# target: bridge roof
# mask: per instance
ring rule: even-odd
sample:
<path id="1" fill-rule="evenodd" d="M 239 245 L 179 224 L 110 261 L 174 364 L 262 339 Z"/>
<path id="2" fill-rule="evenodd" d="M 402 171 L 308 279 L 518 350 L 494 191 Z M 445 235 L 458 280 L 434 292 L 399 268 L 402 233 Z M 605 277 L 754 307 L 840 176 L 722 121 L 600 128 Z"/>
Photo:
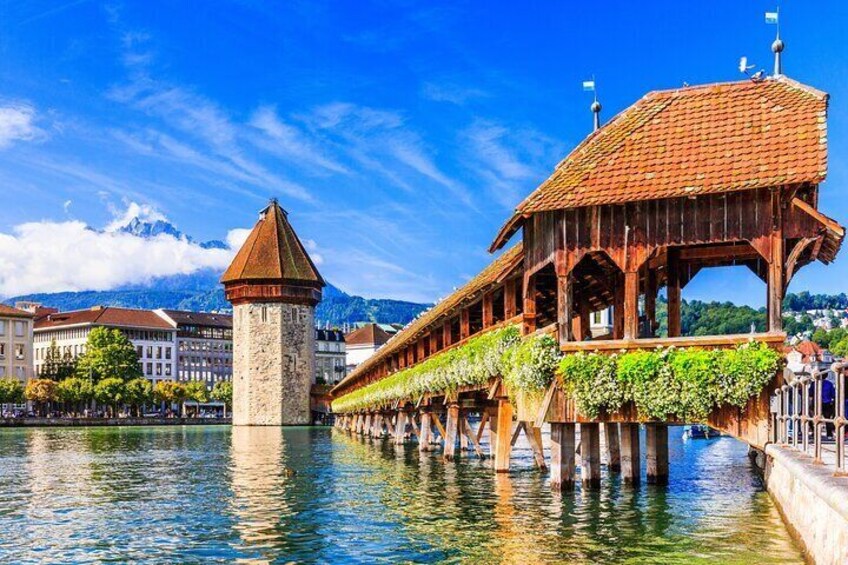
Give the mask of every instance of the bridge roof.
<path id="1" fill-rule="evenodd" d="M 583 141 L 558 165 L 551 176 L 517 206 L 515 213 L 499 233 L 490 250 L 501 248 L 520 226 L 526 215 L 544 211 L 646 200 L 726 192 L 784 185 L 818 184 L 825 178 L 827 166 L 826 118 L 828 95 L 780 75 L 757 83 L 749 80 L 650 92 Z"/>
<path id="2" fill-rule="evenodd" d="M 243 281 L 260 281 L 265 282 L 276 281 L 305 284 L 311 286 L 324 287 L 324 281 L 288 220 L 287 214 L 280 206 L 276 200 L 272 201 L 260 214 L 260 218 L 243 245 L 222 277 L 221 282 L 225 284 Z"/>
<path id="3" fill-rule="evenodd" d="M 458 307 L 474 299 L 487 288 L 504 280 L 523 260 L 523 243 L 518 243 L 503 253 L 466 284 L 423 313 L 390 339 L 370 357 L 358 366 L 331 391 L 334 395 L 339 393 L 358 381 L 362 376 L 401 349 L 418 339 L 428 327 L 456 315 Z"/>

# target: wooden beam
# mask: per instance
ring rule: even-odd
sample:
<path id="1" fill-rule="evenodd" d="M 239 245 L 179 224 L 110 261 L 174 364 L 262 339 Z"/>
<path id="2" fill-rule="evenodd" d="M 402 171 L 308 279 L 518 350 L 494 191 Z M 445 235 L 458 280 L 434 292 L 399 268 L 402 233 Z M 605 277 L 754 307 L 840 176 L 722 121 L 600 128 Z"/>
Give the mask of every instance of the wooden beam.
<path id="1" fill-rule="evenodd" d="M 511 450 L 512 446 L 511 441 L 513 413 L 513 407 L 508 399 L 499 399 L 498 404 L 497 427 L 497 433 L 495 463 L 495 472 L 509 472 Z"/>
<path id="2" fill-rule="evenodd" d="M 510 319 L 514 317 L 518 314 L 518 310 L 516 300 L 516 279 L 513 278 L 506 281 L 504 287 L 504 319 Z"/>
<path id="3" fill-rule="evenodd" d="M 574 486 L 575 464 L 575 423 L 551 423 L 551 489 L 556 490 L 572 490 Z"/>
<path id="4" fill-rule="evenodd" d="M 443 443 L 444 443 L 446 436 L 447 436 L 446 431 L 441 422 L 440 418 L 438 414 L 434 413 L 432 419 L 433 423 L 435 426 L 441 438 Z"/>
<path id="5" fill-rule="evenodd" d="M 467 339 L 470 335 L 470 313 L 468 308 L 462 308 L 460 312 L 460 339 L 463 340 Z"/>
<path id="6" fill-rule="evenodd" d="M 656 320 L 656 308 L 658 289 L 657 270 L 648 268 L 646 273 L 645 304 L 645 316 L 646 320 L 645 337 L 654 337 L 658 324 Z"/>
<path id="7" fill-rule="evenodd" d="M 446 461 L 454 459 L 456 451 L 456 446 L 459 430 L 459 404 L 452 403 L 448 406 L 447 413 L 446 429 L 443 456 Z"/>
<path id="8" fill-rule="evenodd" d="M 624 318 L 623 337 L 626 339 L 635 339 L 639 337 L 639 277 L 638 272 L 634 271 L 624 272 L 624 304 L 623 302 Z"/>
<path id="9" fill-rule="evenodd" d="M 485 459 L 485 455 L 482 450 L 470 424 L 467 419 L 468 418 L 462 417 L 462 423 L 463 431 L 474 450 L 480 459 Z M 484 425 L 481 421 L 480 428 L 482 429 Z"/>
<path id="10" fill-rule="evenodd" d="M 638 485 L 640 481 L 641 466 L 639 432 L 639 424 L 633 423 L 620 423 L 620 444 L 621 466 L 622 479 L 625 484 Z"/>
<path id="11" fill-rule="evenodd" d="M 543 471 L 547 469 L 545 461 L 541 431 L 541 428 L 534 426 L 530 422 L 526 422 L 524 426 L 524 430 L 533 453 L 537 468 Z"/>
<path id="12" fill-rule="evenodd" d="M 778 231 L 772 235 L 772 260 L 769 266 L 768 275 L 768 288 L 767 309 L 768 331 L 773 332 L 777 332 L 782 331 L 782 305 L 784 294 L 784 281 L 783 256 L 784 242 L 781 231 Z"/>
<path id="13" fill-rule="evenodd" d="M 613 310 L 612 331 L 614 339 L 621 339 L 624 337 L 625 315 L 625 287 L 623 274 L 617 273 L 615 277 L 614 297 Z"/>
<path id="14" fill-rule="evenodd" d="M 428 409 L 427 411 L 421 411 L 420 432 L 418 437 L 419 441 L 419 452 L 426 452 L 431 451 L 432 425 L 431 420 L 432 416 Z"/>
<path id="15" fill-rule="evenodd" d="M 399 411 L 396 416 L 395 425 L 395 445 L 401 445 L 405 442 L 407 419 L 407 415 L 405 411 Z"/>
<path id="16" fill-rule="evenodd" d="M 668 465 L 669 461 L 668 452 L 668 426 L 664 424 L 652 424 L 646 424 L 646 436 L 647 480 L 648 484 L 664 485 L 668 484 L 668 476 L 669 472 Z"/>
<path id="17" fill-rule="evenodd" d="M 667 283 L 668 319 L 667 323 L 668 331 L 668 337 L 678 337 L 681 333 L 681 298 L 679 254 L 679 249 L 671 247 L 667 251 Z"/>
<path id="18" fill-rule="evenodd" d="M 563 276 L 557 276 L 557 317 L 558 339 L 560 344 L 566 343 L 575 339 L 572 333 L 573 306 L 572 302 L 573 298 L 573 275 L 570 273 Z"/>
<path id="19" fill-rule="evenodd" d="M 595 423 L 581 423 L 581 477 L 582 483 L 585 488 L 596 489 L 600 487 L 601 481 L 600 436 L 599 424 Z"/>
<path id="20" fill-rule="evenodd" d="M 524 294 L 523 322 L 522 331 L 523 335 L 528 335 L 533 333 L 537 330 L 536 307 L 536 276 L 532 275 L 524 278 Z"/>
<path id="21" fill-rule="evenodd" d="M 481 420 L 476 433 L 476 443 L 480 444 L 482 440 L 482 436 L 485 430 L 487 423 L 489 419 L 489 410 L 483 409 L 481 417 Z"/>
<path id="22" fill-rule="evenodd" d="M 449 319 L 444 322 L 443 327 L 443 342 L 444 348 L 448 348 L 452 343 L 452 327 L 451 320 Z"/>
<path id="23" fill-rule="evenodd" d="M 605 423 L 603 424 L 606 443 L 607 463 L 609 471 L 616 473 L 621 472 L 621 462 L 619 438 L 619 425 L 616 423 Z"/>
<path id="24" fill-rule="evenodd" d="M 494 323 L 494 296 L 493 292 L 488 292 L 483 295 L 482 304 L 482 321 L 484 329 L 491 327 Z"/>

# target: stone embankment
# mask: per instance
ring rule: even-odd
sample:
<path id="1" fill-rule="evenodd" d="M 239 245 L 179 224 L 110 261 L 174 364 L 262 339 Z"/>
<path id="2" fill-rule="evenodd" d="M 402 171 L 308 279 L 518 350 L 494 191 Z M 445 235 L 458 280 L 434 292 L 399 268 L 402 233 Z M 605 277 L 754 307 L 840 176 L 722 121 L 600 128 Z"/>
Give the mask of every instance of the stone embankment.
<path id="1" fill-rule="evenodd" d="M 231 418 L 94 418 L 0 418 L 0 428 L 5 427 L 58 427 L 115 426 L 152 426 L 175 425 L 222 425 L 231 423 Z"/>

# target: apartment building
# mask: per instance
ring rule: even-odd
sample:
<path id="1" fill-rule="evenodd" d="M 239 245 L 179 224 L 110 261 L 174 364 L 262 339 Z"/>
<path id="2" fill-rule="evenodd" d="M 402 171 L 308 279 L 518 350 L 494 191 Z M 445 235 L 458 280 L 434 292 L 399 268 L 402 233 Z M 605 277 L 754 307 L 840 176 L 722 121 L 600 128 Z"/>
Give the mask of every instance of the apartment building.
<path id="1" fill-rule="evenodd" d="M 0 304 L 0 378 L 16 378 L 23 383 L 33 377 L 33 314 L 23 310 Z"/>
<path id="2" fill-rule="evenodd" d="M 340 330 L 330 329 L 316 329 L 316 355 L 315 372 L 313 384 L 336 384 L 342 380 L 346 373 L 346 345 L 344 333 Z"/>
<path id="3" fill-rule="evenodd" d="M 193 312 L 167 309 L 159 309 L 153 311 L 176 331 L 176 380 L 183 382 L 200 381 L 205 383 L 207 389 L 211 391 L 217 382 L 232 380 L 233 368 L 233 321 L 231 315 Z"/>

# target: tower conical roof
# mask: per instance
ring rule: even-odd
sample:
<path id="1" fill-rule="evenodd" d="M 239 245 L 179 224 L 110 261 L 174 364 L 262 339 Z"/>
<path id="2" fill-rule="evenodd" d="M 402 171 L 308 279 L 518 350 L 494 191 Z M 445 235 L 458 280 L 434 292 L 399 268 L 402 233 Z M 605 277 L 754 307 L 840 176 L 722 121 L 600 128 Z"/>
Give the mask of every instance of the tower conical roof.
<path id="1" fill-rule="evenodd" d="M 288 220 L 286 212 L 281 208 L 275 199 L 260 213 L 260 219 L 220 280 L 225 285 L 242 282 L 278 283 L 322 288 L 325 283 Z"/>

